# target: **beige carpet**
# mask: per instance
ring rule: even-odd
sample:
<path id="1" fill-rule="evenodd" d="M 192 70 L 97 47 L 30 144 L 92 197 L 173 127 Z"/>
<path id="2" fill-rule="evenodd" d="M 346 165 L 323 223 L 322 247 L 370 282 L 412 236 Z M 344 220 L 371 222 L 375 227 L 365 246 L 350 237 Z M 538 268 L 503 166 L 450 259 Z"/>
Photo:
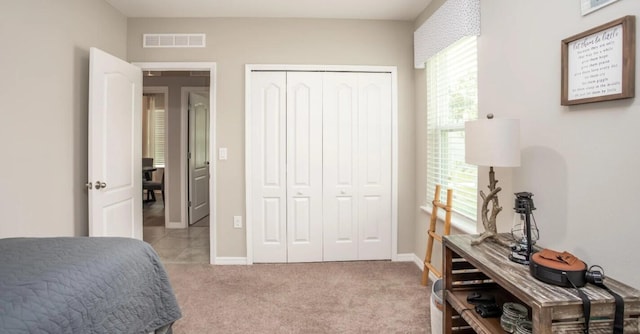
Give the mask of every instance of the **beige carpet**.
<path id="1" fill-rule="evenodd" d="M 414 263 L 381 261 L 302 264 L 258 264 L 250 266 L 226 266 L 165 264 L 184 316 L 174 326 L 174 334 L 193 333 L 430 333 L 429 307 L 430 299 L 430 287 L 420 286 L 420 271 Z"/>

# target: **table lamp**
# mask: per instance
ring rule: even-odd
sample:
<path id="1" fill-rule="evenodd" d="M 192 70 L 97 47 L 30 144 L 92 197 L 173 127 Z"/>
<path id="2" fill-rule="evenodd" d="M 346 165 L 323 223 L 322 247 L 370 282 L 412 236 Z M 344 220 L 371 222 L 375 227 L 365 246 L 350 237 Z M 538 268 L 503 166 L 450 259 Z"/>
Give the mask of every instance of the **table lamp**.
<path id="1" fill-rule="evenodd" d="M 497 182 L 493 167 L 516 167 L 520 166 L 519 120 L 513 119 L 494 119 L 492 114 L 488 114 L 487 119 L 465 122 L 465 161 L 470 164 L 490 167 L 489 176 L 489 192 L 486 196 L 482 189 L 479 193 L 483 200 L 481 209 L 482 221 L 485 230 L 480 236 L 472 241 L 471 245 L 477 245 L 487 239 L 492 239 L 501 244 L 508 245 L 496 239 L 497 233 L 496 218 L 501 209 L 498 198 L 501 188 L 496 186 Z M 489 217 L 489 203 L 492 203 L 491 214 Z"/>

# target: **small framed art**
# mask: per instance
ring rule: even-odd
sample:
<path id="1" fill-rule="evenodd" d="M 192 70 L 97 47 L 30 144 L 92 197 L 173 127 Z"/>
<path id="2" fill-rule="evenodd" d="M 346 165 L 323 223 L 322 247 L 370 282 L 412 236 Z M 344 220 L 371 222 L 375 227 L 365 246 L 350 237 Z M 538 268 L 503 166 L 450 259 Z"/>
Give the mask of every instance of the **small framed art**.
<path id="1" fill-rule="evenodd" d="M 626 16 L 562 40 L 561 50 L 562 58 L 562 64 L 561 105 L 570 105 L 628 98 L 634 97 L 635 83 L 635 16 Z"/>
<path id="2" fill-rule="evenodd" d="M 620 0 L 580 0 L 581 2 L 581 12 L 583 16 L 595 11 L 599 9 L 615 2 Z"/>

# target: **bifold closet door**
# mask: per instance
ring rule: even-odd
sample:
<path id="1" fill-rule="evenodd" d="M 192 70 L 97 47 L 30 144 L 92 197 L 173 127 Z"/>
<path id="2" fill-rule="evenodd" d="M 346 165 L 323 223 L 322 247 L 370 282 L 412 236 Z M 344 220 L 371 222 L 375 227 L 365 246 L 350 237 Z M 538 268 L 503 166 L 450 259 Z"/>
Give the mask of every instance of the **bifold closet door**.
<path id="1" fill-rule="evenodd" d="M 303 262 L 322 261 L 322 73 L 304 72 L 253 72 L 251 78 L 252 146 L 252 166 L 253 202 L 252 206 L 254 262 Z"/>
<path id="2" fill-rule="evenodd" d="M 391 73 L 325 73 L 324 82 L 323 135 L 324 205 L 324 261 L 389 259 L 391 255 Z"/>
<path id="3" fill-rule="evenodd" d="M 392 126 L 391 73 L 360 73 L 358 77 L 359 91 L 358 113 L 359 117 L 357 182 L 358 188 L 358 260 L 391 259 L 391 181 L 392 149 L 391 132 Z"/>
<path id="4" fill-rule="evenodd" d="M 322 149 L 322 126 L 323 112 L 322 73 L 314 72 L 288 72 L 287 77 L 287 142 L 286 146 L 287 160 L 287 236 L 288 243 L 287 254 L 287 262 L 315 262 L 323 260 L 322 225 L 323 208 L 322 197 L 322 170 L 323 166 Z"/>
<path id="5" fill-rule="evenodd" d="M 323 84 L 324 88 L 323 139 L 323 158 L 324 162 L 323 179 L 324 213 L 323 217 L 324 241 L 324 261 L 345 261 L 358 259 L 358 158 L 358 75 L 354 73 L 325 73 Z"/>
<path id="6" fill-rule="evenodd" d="M 251 138 L 252 178 L 252 190 L 253 252 L 254 262 L 287 262 L 287 246 L 286 223 L 287 207 L 286 148 L 287 123 L 286 114 L 286 72 L 253 72 L 251 78 L 251 126 L 252 134 Z"/>
<path id="7" fill-rule="evenodd" d="M 252 72 L 251 77 L 251 141 L 253 254 L 253 262 L 298 262 L 389 259 L 391 254 L 391 73 L 317 72 Z"/>

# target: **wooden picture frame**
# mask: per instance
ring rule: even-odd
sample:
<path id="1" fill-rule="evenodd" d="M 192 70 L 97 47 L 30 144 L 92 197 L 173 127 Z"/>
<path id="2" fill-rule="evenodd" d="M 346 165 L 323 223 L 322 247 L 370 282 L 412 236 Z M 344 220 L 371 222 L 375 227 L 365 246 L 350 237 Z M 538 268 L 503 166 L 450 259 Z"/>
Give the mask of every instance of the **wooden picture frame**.
<path id="1" fill-rule="evenodd" d="M 581 12 L 583 16 L 600 9 L 613 3 L 618 1 L 620 0 L 581 0 Z"/>
<path id="2" fill-rule="evenodd" d="M 635 83 L 635 16 L 626 16 L 562 40 L 561 48 L 562 64 L 561 105 L 572 105 L 630 98 L 634 97 Z"/>

